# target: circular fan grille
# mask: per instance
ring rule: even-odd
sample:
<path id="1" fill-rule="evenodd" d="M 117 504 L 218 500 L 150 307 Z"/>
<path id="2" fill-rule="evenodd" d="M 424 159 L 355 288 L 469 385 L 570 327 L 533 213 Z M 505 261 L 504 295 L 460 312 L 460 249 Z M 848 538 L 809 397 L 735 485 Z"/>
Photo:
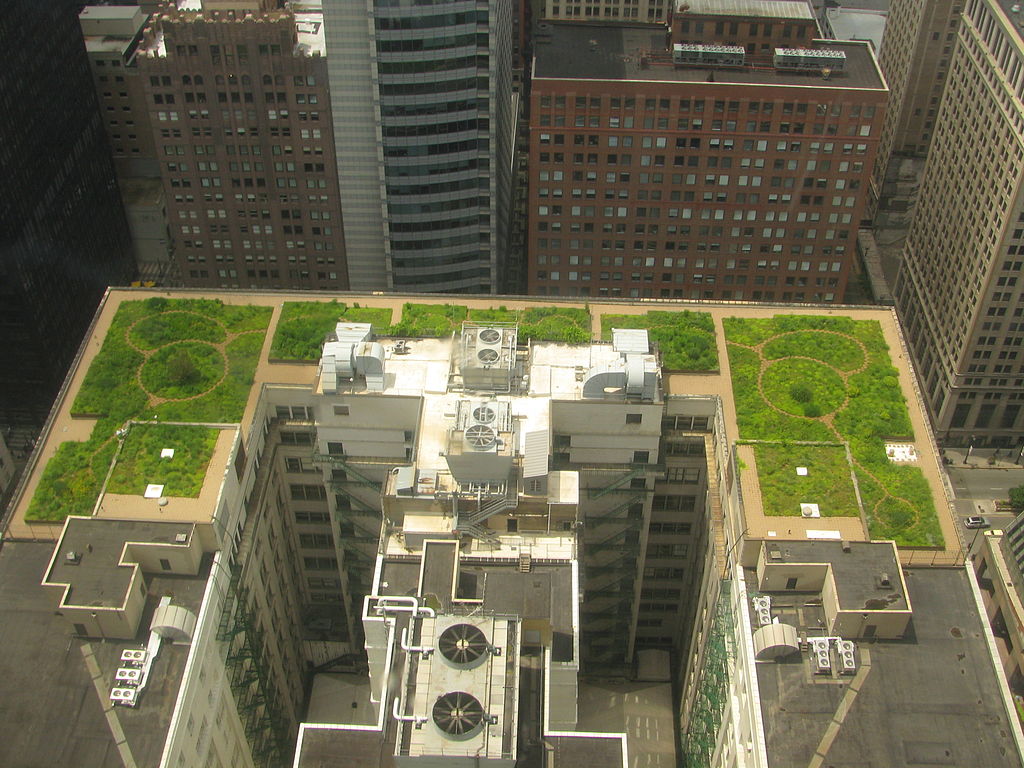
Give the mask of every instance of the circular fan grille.
<path id="1" fill-rule="evenodd" d="M 499 358 L 499 353 L 495 350 L 486 348 L 478 351 L 477 356 L 479 361 L 483 363 L 488 364 L 497 362 Z"/>
<path id="2" fill-rule="evenodd" d="M 488 644 L 485 634 L 477 627 L 470 624 L 456 624 L 443 631 L 438 642 L 438 649 L 445 659 L 456 664 L 469 664 L 477 660 L 487 652 Z"/>
<path id="3" fill-rule="evenodd" d="M 487 448 L 495 444 L 496 440 L 496 436 L 493 429 L 484 425 L 476 424 L 466 429 L 465 434 L 466 442 L 471 446 L 478 448 Z"/>
<path id="4" fill-rule="evenodd" d="M 491 344 L 498 343 L 501 339 L 501 333 L 496 329 L 491 328 L 481 329 L 478 335 L 479 340 L 484 343 Z"/>
<path id="5" fill-rule="evenodd" d="M 444 732 L 456 737 L 463 736 L 470 733 L 482 723 L 484 713 L 482 705 L 475 697 L 465 692 L 449 692 L 438 698 L 433 707 L 432 714 L 435 724 Z"/>
<path id="6" fill-rule="evenodd" d="M 487 406 L 479 406 L 473 410 L 473 418 L 478 422 L 484 424 L 488 424 L 494 421 L 496 417 L 495 410 Z"/>

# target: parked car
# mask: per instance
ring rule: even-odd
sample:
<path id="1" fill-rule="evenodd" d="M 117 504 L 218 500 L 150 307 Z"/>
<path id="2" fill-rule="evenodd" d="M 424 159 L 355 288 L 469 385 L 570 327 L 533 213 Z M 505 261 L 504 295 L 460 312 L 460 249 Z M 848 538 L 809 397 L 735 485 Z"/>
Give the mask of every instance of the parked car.
<path id="1" fill-rule="evenodd" d="M 969 529 L 977 529 L 988 528 L 990 525 L 989 521 L 984 516 L 970 516 L 965 519 L 964 522 L 965 527 Z"/>

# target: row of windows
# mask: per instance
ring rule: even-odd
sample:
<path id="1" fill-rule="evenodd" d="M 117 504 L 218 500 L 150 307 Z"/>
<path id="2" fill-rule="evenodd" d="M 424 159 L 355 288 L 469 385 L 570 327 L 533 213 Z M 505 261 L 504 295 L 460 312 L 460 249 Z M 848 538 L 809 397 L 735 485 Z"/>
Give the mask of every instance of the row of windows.
<path id="1" fill-rule="evenodd" d="M 670 111 L 674 108 L 683 113 L 702 113 L 706 111 L 718 113 L 731 112 L 740 112 L 743 107 L 748 114 L 771 115 L 779 108 L 779 112 L 784 115 L 816 114 L 836 118 L 844 115 L 844 105 L 815 103 L 758 101 L 716 100 L 681 98 L 677 100 L 665 97 L 647 97 L 640 99 L 634 97 L 574 96 L 571 101 L 576 109 L 640 109 L 648 111 Z M 563 95 L 541 94 L 538 99 L 542 108 L 566 109 L 570 97 Z M 875 118 L 876 106 L 852 104 L 845 107 L 845 114 L 852 118 Z"/>

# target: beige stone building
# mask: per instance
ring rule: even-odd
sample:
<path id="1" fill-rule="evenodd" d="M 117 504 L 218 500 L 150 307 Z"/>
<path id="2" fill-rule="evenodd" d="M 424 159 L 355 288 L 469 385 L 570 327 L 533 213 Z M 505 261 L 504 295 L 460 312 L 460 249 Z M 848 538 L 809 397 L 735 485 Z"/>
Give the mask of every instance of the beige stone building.
<path id="1" fill-rule="evenodd" d="M 919 372 L 924 394 L 940 441 L 955 445 L 1010 447 L 1020 444 L 1024 390 L 1024 295 L 1019 284 L 1024 254 L 1024 107 L 1021 94 L 1024 57 L 1015 5 L 976 1 L 966 5 L 945 94 L 935 121 L 935 131 L 894 294 Z"/>

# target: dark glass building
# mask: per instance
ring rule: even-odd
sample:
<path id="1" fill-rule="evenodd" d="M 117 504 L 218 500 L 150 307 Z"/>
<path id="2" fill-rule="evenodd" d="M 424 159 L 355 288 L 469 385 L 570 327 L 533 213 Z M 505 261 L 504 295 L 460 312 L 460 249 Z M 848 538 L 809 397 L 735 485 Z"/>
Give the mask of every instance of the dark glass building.
<path id="1" fill-rule="evenodd" d="M 81 5 L 71 0 L 5 0 L 0 5 L 0 203 L 0 424 L 40 424 L 46 415 L 107 286 L 132 280 L 134 266 L 129 233 L 77 17 Z"/>

